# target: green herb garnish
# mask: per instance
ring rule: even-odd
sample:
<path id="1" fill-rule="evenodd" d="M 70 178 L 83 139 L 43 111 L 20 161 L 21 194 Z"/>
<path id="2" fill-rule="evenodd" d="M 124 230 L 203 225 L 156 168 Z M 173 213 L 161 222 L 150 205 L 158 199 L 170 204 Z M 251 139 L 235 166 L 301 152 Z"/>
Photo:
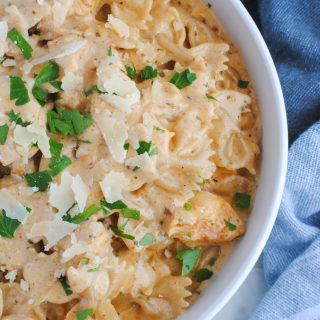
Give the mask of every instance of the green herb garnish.
<path id="1" fill-rule="evenodd" d="M 98 212 L 101 209 L 94 204 L 87 208 L 81 213 L 73 217 L 72 217 L 68 214 L 67 214 L 63 216 L 63 220 L 69 222 L 69 223 L 80 224 L 83 222 L 84 222 L 90 218 L 92 216 Z"/>
<path id="2" fill-rule="evenodd" d="M 178 89 L 182 89 L 186 87 L 191 85 L 197 78 L 196 74 L 195 73 L 191 73 L 189 69 L 187 69 L 180 73 L 176 71 L 174 73 L 170 81 L 170 83 L 174 84 Z"/>
<path id="3" fill-rule="evenodd" d="M 195 275 L 194 275 L 197 281 L 198 282 L 202 282 L 211 278 L 213 274 L 213 272 L 205 268 L 201 269 L 200 269 L 196 271 Z"/>
<path id="4" fill-rule="evenodd" d="M 5 238 L 12 239 L 16 230 L 21 224 L 18 220 L 7 217 L 6 214 L 5 210 L 1 210 L 3 211 L 0 214 L 0 235 Z"/>
<path id="5" fill-rule="evenodd" d="M 133 80 L 136 79 L 137 75 L 135 67 L 125 66 L 126 72 L 129 77 Z"/>
<path id="6" fill-rule="evenodd" d="M 240 209 L 248 209 L 250 206 L 251 200 L 251 196 L 249 194 L 241 193 L 236 193 L 235 196 L 236 207 Z"/>
<path id="7" fill-rule="evenodd" d="M 62 286 L 67 296 L 69 296 L 73 294 L 73 291 L 71 289 L 66 276 L 63 276 L 58 279 Z"/>
<path id="8" fill-rule="evenodd" d="M 217 259 L 215 258 L 211 258 L 209 262 L 210 267 L 211 266 L 214 266 L 215 264 Z"/>
<path id="9" fill-rule="evenodd" d="M 48 125 L 50 132 L 55 133 L 60 132 L 64 137 L 69 135 L 73 137 L 77 137 L 77 135 L 82 134 L 92 123 L 92 118 L 90 114 L 82 115 L 80 114 L 79 110 L 71 110 L 63 108 L 57 108 L 56 110 L 52 110 L 48 111 L 47 115 L 47 119 Z"/>
<path id="10" fill-rule="evenodd" d="M 195 248 L 197 249 L 185 249 L 179 252 L 176 257 L 178 260 L 182 261 L 182 270 L 181 275 L 183 276 L 187 276 L 195 267 L 198 262 L 200 255 L 201 252 L 200 249 Z"/>
<path id="11" fill-rule="evenodd" d="M 0 145 L 4 145 L 7 139 L 8 134 L 9 130 L 9 126 L 7 124 L 3 124 L 5 125 L 0 126 Z"/>
<path id="12" fill-rule="evenodd" d="M 207 94 L 206 93 L 206 97 L 211 100 L 216 100 L 217 102 L 217 100 L 213 95 Z"/>
<path id="13" fill-rule="evenodd" d="M 150 233 L 146 233 L 143 237 L 139 242 L 139 245 L 142 246 L 146 246 L 150 245 L 154 243 L 154 238 L 152 234 Z"/>
<path id="14" fill-rule="evenodd" d="M 238 80 L 238 84 L 237 84 L 239 88 L 244 88 L 242 89 L 248 88 L 249 84 L 249 81 L 241 80 L 242 79 Z"/>
<path id="15" fill-rule="evenodd" d="M 95 85 L 93 86 L 87 90 L 85 92 L 86 97 L 90 96 L 93 92 L 96 92 L 100 94 L 105 94 L 109 92 L 101 90 L 96 86 L 98 85 Z"/>
<path id="16" fill-rule="evenodd" d="M 192 205 L 188 202 L 184 204 L 186 205 L 184 207 L 186 211 L 191 211 L 192 209 Z"/>
<path id="17" fill-rule="evenodd" d="M 140 211 L 128 208 L 123 208 L 122 211 L 123 216 L 126 218 L 138 220 L 140 219 Z"/>
<path id="18" fill-rule="evenodd" d="M 61 155 L 62 147 L 63 149 L 63 144 L 62 144 L 55 140 L 51 138 L 49 142 L 50 146 L 50 151 L 52 156 L 49 163 L 49 167 L 51 171 L 52 176 L 55 176 L 72 164 L 72 163 L 71 159 L 64 155 Z"/>
<path id="19" fill-rule="evenodd" d="M 130 145 L 128 144 L 130 143 L 125 143 L 124 145 L 124 149 L 127 150 L 129 150 Z"/>
<path id="20" fill-rule="evenodd" d="M 113 52 L 111 46 L 108 50 L 107 56 L 108 55 L 110 58 L 113 54 Z"/>
<path id="21" fill-rule="evenodd" d="M 15 123 L 24 127 L 28 126 L 30 123 L 31 122 L 27 122 L 23 121 L 21 117 L 20 118 L 20 113 L 17 113 L 17 114 L 11 109 L 8 114 L 9 120 L 11 122 L 15 122 Z"/>
<path id="22" fill-rule="evenodd" d="M 165 131 L 165 130 L 156 126 L 154 126 L 154 130 L 158 131 L 159 132 L 164 133 Z"/>
<path id="23" fill-rule="evenodd" d="M 20 106 L 25 104 L 29 102 L 30 100 L 27 88 L 24 81 L 23 81 L 21 77 L 17 76 L 10 76 L 10 100 L 16 100 L 15 104 L 16 106 Z"/>
<path id="24" fill-rule="evenodd" d="M 86 309 L 78 311 L 75 312 L 77 319 L 78 320 L 86 320 L 88 317 L 93 315 L 94 314 L 94 310 L 90 308 L 91 309 Z"/>
<path id="25" fill-rule="evenodd" d="M 8 58 L 6 56 L 0 56 L 0 65 Z"/>
<path id="26" fill-rule="evenodd" d="M 32 47 L 30 45 L 26 40 L 16 28 L 14 28 L 9 31 L 7 36 L 21 51 L 25 59 L 30 59 L 32 55 L 33 51 Z"/>
<path id="27" fill-rule="evenodd" d="M 158 73 L 157 69 L 155 69 L 151 66 L 146 66 L 141 72 L 141 79 L 144 80 L 149 80 L 157 77 Z"/>
<path id="28" fill-rule="evenodd" d="M 119 229 L 113 225 L 110 224 L 109 226 L 113 233 L 118 236 L 122 238 L 130 240 L 134 240 L 135 238 L 134 236 L 124 233 L 124 231 Z"/>
<path id="29" fill-rule="evenodd" d="M 39 172 L 31 173 L 27 173 L 25 176 L 27 182 L 29 186 L 34 187 L 38 189 L 38 191 L 42 191 L 46 190 L 49 186 L 49 183 L 52 182 L 52 176 L 51 176 L 49 171 L 41 171 Z"/>
<path id="30" fill-rule="evenodd" d="M 98 267 L 94 268 L 92 268 L 87 270 L 87 272 L 92 273 L 93 272 L 97 272 L 101 269 Z"/>
<path id="31" fill-rule="evenodd" d="M 224 220 L 227 227 L 228 227 L 229 231 L 235 231 L 237 228 L 238 227 L 230 222 L 231 221 Z"/>

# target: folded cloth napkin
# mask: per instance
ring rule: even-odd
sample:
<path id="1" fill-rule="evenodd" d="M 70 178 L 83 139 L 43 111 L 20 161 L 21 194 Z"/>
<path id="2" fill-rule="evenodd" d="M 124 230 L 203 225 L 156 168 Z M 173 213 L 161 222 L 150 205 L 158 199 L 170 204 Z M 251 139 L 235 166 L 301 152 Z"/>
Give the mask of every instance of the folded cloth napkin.
<path id="1" fill-rule="evenodd" d="M 279 319 L 302 320 L 320 320 L 320 120 L 320 0 L 242 0 L 242 1 L 256 21 L 268 45 L 277 67 L 285 96 L 288 119 L 290 144 L 287 180 L 279 215 L 270 238 L 264 250 L 263 261 L 265 275 L 269 290 L 250 319 L 255 320 L 275 320 Z"/>

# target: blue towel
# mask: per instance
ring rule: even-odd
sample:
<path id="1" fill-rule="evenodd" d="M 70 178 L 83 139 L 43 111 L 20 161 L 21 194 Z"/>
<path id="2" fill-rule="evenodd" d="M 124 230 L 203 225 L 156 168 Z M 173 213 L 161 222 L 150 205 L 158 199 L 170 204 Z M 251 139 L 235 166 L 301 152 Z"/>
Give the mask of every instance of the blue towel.
<path id="1" fill-rule="evenodd" d="M 320 0 L 243 0 L 244 4 L 254 18 L 266 41 L 276 64 L 284 92 L 288 117 L 290 145 L 287 181 L 279 215 L 270 238 L 264 251 L 263 260 L 264 271 L 269 290 L 250 319 L 255 320 L 275 320 L 279 319 L 302 320 L 320 320 L 320 120 Z"/>

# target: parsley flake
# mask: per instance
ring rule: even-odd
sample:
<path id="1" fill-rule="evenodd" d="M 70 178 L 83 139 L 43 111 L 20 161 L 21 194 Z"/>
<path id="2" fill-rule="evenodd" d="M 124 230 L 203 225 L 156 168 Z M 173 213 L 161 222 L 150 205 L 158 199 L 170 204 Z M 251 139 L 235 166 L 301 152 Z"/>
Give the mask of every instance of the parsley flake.
<path id="1" fill-rule="evenodd" d="M 92 268 L 87 270 L 87 272 L 92 273 L 93 272 L 97 272 L 101 269 L 98 267 L 94 268 Z"/>
<path id="2" fill-rule="evenodd" d="M 155 126 L 154 125 L 154 130 L 155 130 L 159 132 L 164 133 L 165 131 L 165 130 L 159 127 Z"/>
<path id="3" fill-rule="evenodd" d="M 235 231 L 237 228 L 238 227 L 230 222 L 231 221 L 223 220 L 225 221 L 225 225 L 228 227 L 229 231 Z"/>
<path id="4" fill-rule="evenodd" d="M 111 46 L 108 50 L 107 54 L 109 57 L 113 56 L 113 52 Z"/>
<path id="5" fill-rule="evenodd" d="M 130 240 L 134 240 L 135 238 L 134 236 L 127 234 L 122 230 L 119 229 L 113 225 L 110 224 L 109 226 L 113 233 L 118 236 L 122 238 Z"/>
<path id="6" fill-rule="evenodd" d="M 211 278 L 213 274 L 214 273 L 206 268 L 202 268 L 204 269 L 200 269 L 196 271 L 195 275 L 194 275 L 197 281 L 198 282 L 202 282 Z"/>
<path id="7" fill-rule="evenodd" d="M 73 291 L 71 289 L 66 276 L 63 276 L 58 279 L 62 286 L 67 296 L 69 296 L 73 294 Z"/>
<path id="8" fill-rule="evenodd" d="M 208 99 L 218 101 L 214 96 L 207 93 L 206 96 Z"/>
<path id="9" fill-rule="evenodd" d="M 154 238 L 152 234 L 150 233 L 146 233 L 139 242 L 139 245 L 143 246 L 147 246 L 153 244 L 154 242 Z"/>
<path id="10" fill-rule="evenodd" d="M 127 150 L 129 150 L 130 144 L 129 143 L 125 143 L 124 145 L 124 149 Z"/>
<path id="11" fill-rule="evenodd" d="M 28 126 L 30 123 L 31 122 L 27 122 L 23 121 L 21 117 L 20 118 L 20 113 L 17 113 L 17 114 L 11 109 L 8 114 L 9 120 L 11 122 L 15 122 L 15 123 L 24 127 Z"/>
<path id="12" fill-rule="evenodd" d="M 242 193 L 236 193 L 235 196 L 236 207 L 239 209 L 246 209 L 250 208 L 251 198 L 252 197 L 248 194 Z"/>
<path id="13" fill-rule="evenodd" d="M 18 220 L 7 217 L 6 214 L 5 210 L 2 210 L 2 213 L 0 213 L 0 235 L 5 238 L 12 239 L 16 230 L 21 224 Z"/>
<path id="14" fill-rule="evenodd" d="M 8 134 L 9 130 L 9 126 L 7 124 L 3 124 L 5 125 L 0 126 L 0 145 L 4 145 L 7 139 Z"/>
<path id="15" fill-rule="evenodd" d="M 8 33 L 7 36 L 21 51 L 25 59 L 30 59 L 32 55 L 33 51 L 32 47 L 30 45 L 26 40 L 16 28 L 12 28 Z"/>
<path id="16" fill-rule="evenodd" d="M 195 73 L 191 73 L 189 69 L 187 69 L 180 73 L 176 71 L 174 73 L 170 81 L 170 83 L 174 84 L 178 89 L 182 89 L 186 87 L 191 85 L 197 78 L 196 74 Z"/>
<path id="17" fill-rule="evenodd" d="M 86 258 L 82 258 L 80 261 L 80 265 L 83 266 L 87 264 L 88 264 L 88 260 Z"/>
<path id="18" fill-rule="evenodd" d="M 125 66 L 126 72 L 127 74 L 132 80 L 136 79 L 137 75 L 135 67 Z"/>
<path id="19" fill-rule="evenodd" d="M 145 67 L 141 72 L 141 79 L 144 80 L 149 80 L 157 77 L 158 73 L 157 69 L 155 69 L 151 66 L 149 65 Z"/>
<path id="20" fill-rule="evenodd" d="M 140 211 L 138 210 L 136 210 L 128 208 L 123 208 L 122 211 L 123 216 L 126 218 L 138 220 L 140 219 Z"/>
<path id="21" fill-rule="evenodd" d="M 71 110 L 63 108 L 57 108 L 56 110 L 52 110 L 48 111 L 47 116 L 48 127 L 51 133 L 55 133 L 60 132 L 64 136 L 69 136 L 75 137 L 78 135 L 83 133 L 92 123 L 92 118 L 90 114 L 83 115 L 77 110 Z"/>
<path id="22" fill-rule="evenodd" d="M 38 189 L 38 191 L 42 191 L 46 190 L 49 186 L 49 184 L 52 180 L 52 178 L 49 172 L 50 171 L 39 171 L 41 172 L 27 173 L 25 176 L 25 178 L 29 186 L 34 187 Z"/>
<path id="23" fill-rule="evenodd" d="M 186 205 L 184 207 L 186 211 L 191 211 L 192 209 L 192 205 L 188 202 L 184 204 Z"/>
<path id="24" fill-rule="evenodd" d="M 8 58 L 6 56 L 0 56 L 0 65 Z"/>
<path id="25" fill-rule="evenodd" d="M 249 81 L 241 80 L 242 79 L 238 80 L 238 84 L 237 84 L 239 88 L 245 89 L 248 88 L 249 84 Z"/>
<path id="26" fill-rule="evenodd" d="M 93 315 L 94 313 L 94 311 L 91 307 L 90 309 L 86 309 L 78 311 L 75 312 L 77 320 L 86 320 L 88 317 Z"/>
<path id="27" fill-rule="evenodd" d="M 52 177 L 53 176 L 55 176 L 72 164 L 72 163 L 71 159 L 64 155 L 61 155 L 62 147 L 63 149 L 63 144 L 62 144 L 55 140 L 51 138 L 49 142 L 50 146 L 50 151 L 52 156 L 48 165 L 51 170 Z"/>
<path id="28" fill-rule="evenodd" d="M 81 213 L 73 217 L 72 217 L 68 214 L 67 214 L 63 216 L 63 220 L 69 222 L 69 223 L 80 224 L 83 222 L 84 222 L 90 218 L 92 216 L 98 212 L 101 209 L 94 204 L 87 208 Z"/>
<path id="29" fill-rule="evenodd" d="M 182 261 L 182 270 L 181 275 L 183 276 L 187 276 L 195 267 L 198 262 L 200 255 L 201 252 L 200 249 L 195 248 L 197 249 L 185 249 L 179 252 L 176 257 L 178 260 Z"/>
<path id="30" fill-rule="evenodd" d="M 211 266 L 214 266 L 215 264 L 217 259 L 215 258 L 211 258 L 209 262 L 210 267 Z"/>
<path id="31" fill-rule="evenodd" d="M 16 106 L 20 106 L 25 104 L 29 102 L 30 100 L 27 88 L 24 81 L 23 81 L 21 77 L 12 75 L 11 77 L 10 75 L 10 100 L 16 100 L 15 104 Z"/>

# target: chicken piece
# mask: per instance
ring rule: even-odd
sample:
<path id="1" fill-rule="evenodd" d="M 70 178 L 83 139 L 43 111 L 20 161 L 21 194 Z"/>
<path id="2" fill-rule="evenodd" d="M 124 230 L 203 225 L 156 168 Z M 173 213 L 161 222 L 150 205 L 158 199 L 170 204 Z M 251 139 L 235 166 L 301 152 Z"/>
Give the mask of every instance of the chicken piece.
<path id="1" fill-rule="evenodd" d="M 169 237 L 178 239 L 190 247 L 209 245 L 218 245 L 230 241 L 243 234 L 245 230 L 244 224 L 229 203 L 220 196 L 204 191 L 199 191 L 189 202 L 191 208 L 189 211 L 184 208 L 177 209 L 170 217 L 166 225 L 166 230 L 169 236 Z"/>

